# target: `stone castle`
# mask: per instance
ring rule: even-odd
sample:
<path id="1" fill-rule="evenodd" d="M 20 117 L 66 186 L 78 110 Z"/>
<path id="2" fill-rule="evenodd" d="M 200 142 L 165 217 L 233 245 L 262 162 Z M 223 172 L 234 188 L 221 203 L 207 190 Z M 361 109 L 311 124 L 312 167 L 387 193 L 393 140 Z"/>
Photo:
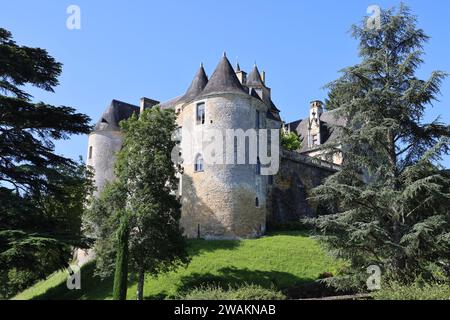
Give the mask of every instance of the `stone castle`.
<path id="1" fill-rule="evenodd" d="M 202 145 L 189 151 L 194 162 L 183 166 L 183 172 L 179 177 L 179 195 L 182 206 L 181 223 L 187 238 L 222 239 L 251 238 L 263 235 L 268 224 L 284 223 L 297 220 L 301 217 L 317 215 L 318 204 L 308 199 L 310 190 L 321 183 L 323 179 L 338 170 L 342 159 L 338 155 L 326 160 L 317 148 L 336 139 L 339 133 L 334 126 L 343 122 L 331 112 L 326 112 L 321 101 L 312 101 L 308 118 L 285 124 L 280 117 L 280 111 L 271 100 L 271 90 L 266 84 L 264 72 L 260 72 L 256 65 L 248 75 L 237 65 L 234 69 L 224 54 L 212 75 L 208 78 L 202 64 L 185 94 L 163 103 L 143 97 L 139 106 L 113 100 L 101 117 L 89 137 L 87 163 L 93 170 L 97 192 L 101 191 L 106 182 L 114 179 L 113 167 L 115 156 L 122 146 L 122 134 L 118 123 L 135 113 L 139 114 L 145 109 L 157 106 L 173 109 L 177 115 L 177 122 L 182 132 L 191 132 L 196 134 L 178 137 L 180 145 L 193 144 L 192 140 L 212 129 L 240 129 L 244 130 L 278 129 L 297 132 L 302 142 L 301 149 L 294 152 L 280 150 L 279 169 L 275 175 L 262 175 L 259 161 L 255 164 L 212 164 L 204 161 Z"/>

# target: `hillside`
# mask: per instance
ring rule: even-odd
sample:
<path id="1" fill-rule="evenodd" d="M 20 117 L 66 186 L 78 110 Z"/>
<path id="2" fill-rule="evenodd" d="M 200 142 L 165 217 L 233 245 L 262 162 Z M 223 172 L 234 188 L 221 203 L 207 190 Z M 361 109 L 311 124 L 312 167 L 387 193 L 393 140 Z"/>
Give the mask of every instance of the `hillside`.
<path id="1" fill-rule="evenodd" d="M 179 295 L 203 284 L 212 283 L 225 287 L 232 286 L 238 286 L 245 283 L 254 283 L 266 288 L 274 287 L 279 290 L 284 290 L 299 284 L 303 284 L 317 279 L 321 273 L 328 272 L 335 273 L 342 266 L 341 262 L 336 261 L 327 255 L 314 238 L 300 232 L 284 232 L 269 235 L 260 239 L 235 241 L 215 241 L 189 240 L 189 250 L 192 260 L 188 267 L 184 268 L 162 275 L 155 279 L 147 277 L 145 285 L 145 299 L 154 299 L 175 298 Z M 112 279 L 107 279 L 103 281 L 93 276 L 94 264 L 88 264 L 82 269 L 81 278 L 82 289 L 77 291 L 69 291 L 66 287 L 66 272 L 59 272 L 30 288 L 18 295 L 13 299 L 111 299 L 112 293 Z M 128 299 L 136 299 L 136 282 L 132 275 L 128 292 Z"/>

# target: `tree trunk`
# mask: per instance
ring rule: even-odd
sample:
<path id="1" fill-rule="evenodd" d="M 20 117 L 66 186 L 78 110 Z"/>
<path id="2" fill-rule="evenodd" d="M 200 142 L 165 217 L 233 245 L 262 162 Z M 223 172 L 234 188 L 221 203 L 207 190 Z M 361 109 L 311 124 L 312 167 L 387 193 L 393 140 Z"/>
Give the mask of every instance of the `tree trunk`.
<path id="1" fill-rule="evenodd" d="M 395 136 L 391 129 L 389 129 L 388 132 L 389 161 L 391 166 L 393 182 L 392 185 L 392 189 L 395 191 L 399 190 L 399 175 L 397 165 L 397 158 L 396 151 Z M 399 247 L 402 236 L 401 225 L 401 217 L 397 215 L 394 217 L 393 226 L 393 242 Z M 405 258 L 402 251 L 397 247 L 395 251 L 396 251 L 394 258 L 394 264 L 397 270 L 402 271 L 405 267 Z"/>
<path id="2" fill-rule="evenodd" d="M 128 275 L 128 248 L 129 230 L 127 217 L 123 218 L 119 227 L 118 234 L 118 245 L 116 259 L 115 271 L 113 293 L 113 300 L 126 300 Z"/>
<path id="3" fill-rule="evenodd" d="M 139 271 L 137 287 L 137 300 L 143 300 L 144 287 L 145 275 L 144 269 L 141 267 L 140 267 Z"/>

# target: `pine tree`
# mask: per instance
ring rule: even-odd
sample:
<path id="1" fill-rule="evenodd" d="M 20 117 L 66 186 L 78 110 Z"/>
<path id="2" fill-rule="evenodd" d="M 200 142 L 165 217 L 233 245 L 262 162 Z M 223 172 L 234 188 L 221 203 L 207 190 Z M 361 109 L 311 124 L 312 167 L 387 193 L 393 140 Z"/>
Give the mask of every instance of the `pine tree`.
<path id="1" fill-rule="evenodd" d="M 423 123 L 425 109 L 436 101 L 440 86 L 446 75 L 443 71 L 434 71 L 428 80 L 420 80 L 415 73 L 422 62 L 424 44 L 429 38 L 417 25 L 417 19 L 403 3 L 398 9 L 383 10 L 381 14 L 381 25 L 379 29 L 369 29 L 365 24 L 352 26 L 353 35 L 359 42 L 360 63 L 343 70 L 340 78 L 329 85 L 330 92 L 327 104 L 329 109 L 335 109 L 348 123 L 341 128 L 341 141 L 326 149 L 331 155 L 342 148 L 344 162 L 340 171 L 326 180 L 323 185 L 315 189 L 316 200 L 331 206 L 338 205 L 338 213 L 321 217 L 314 222 L 322 234 L 322 239 L 338 256 L 350 261 L 352 273 L 361 279 L 367 279 L 366 268 L 370 265 L 379 265 L 382 269 L 385 280 L 392 279 L 405 282 L 409 282 L 420 276 L 426 277 L 432 267 L 448 268 L 450 264 L 450 176 L 437 164 L 440 157 L 449 152 L 448 138 L 449 126 L 439 122 Z"/>
<path id="2" fill-rule="evenodd" d="M 86 115 L 78 113 L 71 107 L 62 106 L 58 107 L 40 102 L 36 103 L 32 101 L 33 97 L 25 91 L 24 86 L 29 85 L 51 92 L 58 84 L 58 79 L 63 67 L 43 49 L 17 45 L 13 40 L 11 33 L 0 27 L 0 271 L 1 275 L 14 274 L 26 274 L 30 282 L 44 277 L 67 264 L 71 256 L 72 246 L 85 246 L 86 243 L 80 232 L 81 216 L 86 197 L 92 189 L 84 165 L 56 154 L 54 148 L 54 141 L 68 138 L 71 134 L 87 134 L 90 130 L 89 119 Z M 13 294 L 9 289 L 5 295 Z"/>

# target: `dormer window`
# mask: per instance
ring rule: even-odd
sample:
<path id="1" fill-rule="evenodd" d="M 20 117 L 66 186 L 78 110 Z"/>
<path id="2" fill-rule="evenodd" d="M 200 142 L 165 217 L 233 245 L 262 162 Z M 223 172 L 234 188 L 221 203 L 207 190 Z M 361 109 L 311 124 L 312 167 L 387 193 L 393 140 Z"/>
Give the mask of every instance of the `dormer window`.
<path id="1" fill-rule="evenodd" d="M 316 134 L 312 135 L 312 144 L 313 146 L 318 145 L 319 145 L 318 136 L 319 135 Z"/>
<path id="2" fill-rule="evenodd" d="M 196 121 L 197 125 L 203 125 L 205 122 L 205 103 L 198 103 L 196 107 Z"/>

